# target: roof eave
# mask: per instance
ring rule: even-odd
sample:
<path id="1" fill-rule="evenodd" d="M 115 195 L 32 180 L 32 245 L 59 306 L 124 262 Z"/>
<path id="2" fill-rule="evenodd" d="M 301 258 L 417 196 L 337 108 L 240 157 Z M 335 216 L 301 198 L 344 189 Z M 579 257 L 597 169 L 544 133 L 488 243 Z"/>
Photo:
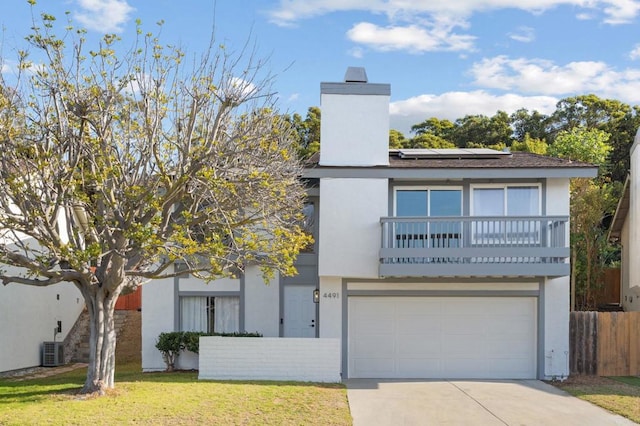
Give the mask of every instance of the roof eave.
<path id="1" fill-rule="evenodd" d="M 597 176 L 598 167 L 564 167 L 516 168 L 492 168 L 488 167 L 482 168 L 397 168 L 381 166 L 373 167 L 343 167 L 317 166 L 306 168 L 303 173 L 303 177 L 308 178 L 392 178 L 415 179 L 462 179 L 466 178 L 474 179 L 509 178 L 521 179 L 526 178 L 592 178 Z"/>
<path id="2" fill-rule="evenodd" d="M 630 200 L 630 175 L 627 175 L 621 196 L 618 202 L 608 235 L 608 240 L 616 240 L 620 239 L 625 220 L 628 213 Z"/>

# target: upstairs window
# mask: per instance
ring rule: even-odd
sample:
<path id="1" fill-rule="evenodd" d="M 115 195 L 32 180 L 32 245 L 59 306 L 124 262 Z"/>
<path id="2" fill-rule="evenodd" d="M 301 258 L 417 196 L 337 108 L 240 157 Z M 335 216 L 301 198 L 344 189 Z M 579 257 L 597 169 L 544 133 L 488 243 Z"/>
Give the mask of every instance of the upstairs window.
<path id="1" fill-rule="evenodd" d="M 422 188 L 408 187 L 395 189 L 395 217 L 417 217 L 422 219 L 402 221 L 395 223 L 395 233 L 398 247 L 414 248 L 429 247 L 459 247 L 461 234 L 461 224 L 459 220 L 453 219 L 439 219 L 431 220 L 426 218 L 437 218 L 462 216 L 462 188 L 442 187 Z"/>
<path id="2" fill-rule="evenodd" d="M 484 245 L 538 245 L 540 241 L 540 221 L 535 218 L 541 214 L 541 193 L 539 185 L 504 185 L 494 186 L 477 186 L 472 188 L 472 216 L 478 217 L 473 226 L 473 243 Z M 510 219 L 500 219 L 506 216 Z M 481 217 L 487 217 L 486 221 Z"/>

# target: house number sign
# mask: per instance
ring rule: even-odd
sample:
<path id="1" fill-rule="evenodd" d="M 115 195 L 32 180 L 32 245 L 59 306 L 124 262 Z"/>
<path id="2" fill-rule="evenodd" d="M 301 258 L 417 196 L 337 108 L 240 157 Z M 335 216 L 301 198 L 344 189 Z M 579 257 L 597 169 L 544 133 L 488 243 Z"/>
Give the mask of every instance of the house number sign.
<path id="1" fill-rule="evenodd" d="M 340 297 L 340 293 L 338 292 L 327 292 L 323 293 L 323 298 L 335 299 L 339 299 Z"/>

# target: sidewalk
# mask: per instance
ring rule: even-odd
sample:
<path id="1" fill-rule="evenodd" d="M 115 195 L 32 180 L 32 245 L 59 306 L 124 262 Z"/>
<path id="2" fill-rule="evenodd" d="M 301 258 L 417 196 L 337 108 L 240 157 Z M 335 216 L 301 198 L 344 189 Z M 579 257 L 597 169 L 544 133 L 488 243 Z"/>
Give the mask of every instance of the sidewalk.
<path id="1" fill-rule="evenodd" d="M 5 379 L 15 381 L 22 381 L 35 379 L 49 377 L 82 368 L 85 368 L 89 365 L 85 363 L 76 363 L 57 367 L 36 367 L 13 371 L 11 372 L 0 373 L 0 379 Z"/>

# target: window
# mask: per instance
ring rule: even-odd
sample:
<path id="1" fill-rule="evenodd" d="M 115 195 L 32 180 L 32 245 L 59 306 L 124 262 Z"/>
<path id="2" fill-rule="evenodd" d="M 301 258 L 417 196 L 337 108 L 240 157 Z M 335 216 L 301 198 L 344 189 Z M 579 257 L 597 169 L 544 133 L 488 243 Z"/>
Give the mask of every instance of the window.
<path id="1" fill-rule="evenodd" d="M 540 215 L 540 185 L 505 185 L 497 186 L 477 186 L 472 189 L 472 215 L 481 217 L 474 222 L 473 233 L 473 243 L 493 245 L 498 244 L 517 244 L 525 245 L 538 244 L 540 240 L 540 221 L 533 217 Z M 509 216 L 509 220 L 501 219 L 502 216 Z"/>
<path id="2" fill-rule="evenodd" d="M 206 296 L 180 296 L 180 331 L 192 331 L 212 333 L 230 333 L 239 331 L 239 296 L 218 296 L 214 297 Z"/>
<path id="3" fill-rule="evenodd" d="M 395 217 L 411 217 L 411 219 L 396 222 L 394 231 L 397 248 L 452 248 L 461 246 L 461 221 L 451 217 L 461 216 L 462 210 L 462 189 L 453 187 L 437 187 L 429 188 L 408 187 L 395 189 Z M 432 257 L 429 261 L 436 261 Z"/>
<path id="4" fill-rule="evenodd" d="M 473 209 L 472 214 L 476 216 L 536 216 L 540 214 L 540 189 L 538 185 L 516 186 L 509 185 L 500 187 L 473 187 Z"/>
<path id="5" fill-rule="evenodd" d="M 303 214 L 303 219 L 300 225 L 305 233 L 313 238 L 314 240 L 301 249 L 301 253 L 311 253 L 315 252 L 316 230 L 316 226 L 315 205 L 313 202 L 309 202 L 304 205 L 302 212 Z"/>

